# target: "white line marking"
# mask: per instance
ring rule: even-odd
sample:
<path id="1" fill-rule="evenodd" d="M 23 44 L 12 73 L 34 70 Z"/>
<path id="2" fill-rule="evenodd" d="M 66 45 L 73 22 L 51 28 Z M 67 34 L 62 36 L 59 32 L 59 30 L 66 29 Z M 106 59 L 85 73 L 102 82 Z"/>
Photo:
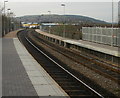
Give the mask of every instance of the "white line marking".
<path id="1" fill-rule="evenodd" d="M 26 40 L 35 48 L 40 52 L 54 63 L 57 65 L 69 74 L 80 82 L 85 86 L 95 93 L 96 94 L 102 98 L 104 98 L 104 97 L 93 89 L 82 81 L 71 73 L 67 70 L 64 68 L 59 64 L 52 59 L 42 51 L 32 43 L 29 39 L 25 37 Z"/>

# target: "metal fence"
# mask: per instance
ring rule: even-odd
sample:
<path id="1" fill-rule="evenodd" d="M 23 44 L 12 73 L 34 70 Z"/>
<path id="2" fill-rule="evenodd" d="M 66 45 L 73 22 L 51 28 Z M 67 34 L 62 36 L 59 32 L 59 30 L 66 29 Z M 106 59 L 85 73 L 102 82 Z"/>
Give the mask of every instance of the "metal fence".
<path id="1" fill-rule="evenodd" d="M 120 28 L 110 28 L 96 27 L 82 27 L 82 39 L 85 40 L 98 43 L 107 44 L 107 45 L 120 46 Z"/>

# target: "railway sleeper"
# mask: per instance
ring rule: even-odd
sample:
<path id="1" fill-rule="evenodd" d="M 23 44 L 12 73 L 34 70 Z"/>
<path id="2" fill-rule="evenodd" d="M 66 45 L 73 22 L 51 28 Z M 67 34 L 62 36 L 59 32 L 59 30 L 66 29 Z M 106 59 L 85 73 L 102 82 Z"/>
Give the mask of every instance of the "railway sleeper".
<path id="1" fill-rule="evenodd" d="M 69 95 L 92 95 L 92 93 L 90 91 L 89 94 L 87 90 L 87 92 L 84 90 L 79 90 L 75 91 L 73 90 L 69 90 L 65 92 Z"/>

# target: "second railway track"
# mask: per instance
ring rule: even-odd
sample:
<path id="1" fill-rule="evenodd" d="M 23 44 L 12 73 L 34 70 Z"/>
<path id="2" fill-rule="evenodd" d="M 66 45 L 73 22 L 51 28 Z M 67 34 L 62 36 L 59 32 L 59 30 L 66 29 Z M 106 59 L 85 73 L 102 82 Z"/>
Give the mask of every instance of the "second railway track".
<path id="1" fill-rule="evenodd" d="M 74 51 L 69 50 L 62 47 L 57 46 L 52 43 L 47 41 L 44 39 L 43 39 L 37 35 L 33 33 L 29 33 L 34 37 L 35 40 L 39 41 L 43 44 L 44 44 L 50 48 L 51 48 L 56 51 L 67 57 L 71 59 L 79 64 L 81 64 L 91 69 L 100 74 L 104 75 L 106 77 L 111 79 L 112 80 L 113 80 L 119 84 L 120 84 L 120 77 L 119 73 L 120 75 L 120 70 L 118 69 L 111 69 L 107 67 L 103 63 L 98 61 L 97 59 L 97 61 L 90 57 L 86 57 L 85 55 L 80 54 L 80 55 L 75 53 Z"/>

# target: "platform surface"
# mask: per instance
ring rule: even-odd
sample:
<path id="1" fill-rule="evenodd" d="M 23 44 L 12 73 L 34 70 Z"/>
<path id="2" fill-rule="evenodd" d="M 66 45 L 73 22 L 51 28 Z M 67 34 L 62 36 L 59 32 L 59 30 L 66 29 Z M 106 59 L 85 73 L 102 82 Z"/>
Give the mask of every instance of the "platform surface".
<path id="1" fill-rule="evenodd" d="M 63 90 L 49 75 L 34 58 L 30 55 L 26 49 L 20 42 L 17 38 L 3 38 L 2 55 L 3 59 L 2 60 L 2 78 L 3 76 L 2 85 L 2 96 L 68 96 Z"/>
<path id="2" fill-rule="evenodd" d="M 17 53 L 16 48 L 15 50 L 14 44 L 12 39 L 9 39 L 3 38 L 2 55 L 2 96 L 37 96 L 37 94 L 29 78 L 28 77 L 26 72 L 23 66 L 18 54 Z"/>

